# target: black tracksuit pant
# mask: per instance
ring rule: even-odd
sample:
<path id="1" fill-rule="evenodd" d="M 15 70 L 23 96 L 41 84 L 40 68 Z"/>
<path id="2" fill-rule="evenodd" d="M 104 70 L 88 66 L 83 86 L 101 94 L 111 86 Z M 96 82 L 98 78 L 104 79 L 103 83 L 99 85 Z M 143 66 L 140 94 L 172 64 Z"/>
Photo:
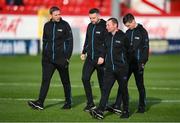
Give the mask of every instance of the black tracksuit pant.
<path id="1" fill-rule="evenodd" d="M 126 68 L 123 72 L 123 70 L 119 71 L 105 71 L 104 78 L 103 94 L 102 94 L 99 105 L 99 109 L 103 111 L 104 111 L 107 103 L 108 103 L 108 99 L 110 94 L 110 92 L 116 80 L 117 80 L 118 84 L 119 85 L 117 94 L 116 103 L 115 105 L 119 106 L 120 109 L 121 103 L 121 99 L 123 103 L 123 110 L 128 111 L 129 109 L 129 101 L 127 85 L 127 74 L 128 70 Z"/>
<path id="2" fill-rule="evenodd" d="M 96 65 L 98 64 L 94 62 L 89 58 L 87 57 L 84 64 L 82 72 L 82 80 L 85 92 L 87 99 L 87 105 L 92 104 L 94 104 L 91 85 L 90 82 L 90 80 L 92 75 L 95 70 L 97 71 L 97 76 L 98 80 L 101 93 L 102 94 L 103 81 L 104 71 L 104 65 Z"/>
<path id="3" fill-rule="evenodd" d="M 63 85 L 65 97 L 65 101 L 69 104 L 71 104 L 71 88 L 69 74 L 68 65 L 62 66 L 63 65 L 59 65 L 49 62 L 42 62 L 42 80 L 40 92 L 39 97 L 39 101 L 43 103 L 44 103 L 45 98 L 46 98 L 50 83 L 52 77 L 54 72 L 55 72 L 56 68 L 58 71 Z"/>
<path id="4" fill-rule="evenodd" d="M 145 102 L 146 98 L 146 94 L 144 84 L 144 78 L 143 76 L 144 72 L 144 68 L 143 68 L 136 62 L 130 62 L 129 66 L 128 79 L 128 81 L 130 77 L 133 72 L 135 78 L 137 89 L 138 87 L 139 97 L 139 106 L 144 107 L 145 107 L 146 103 Z"/>

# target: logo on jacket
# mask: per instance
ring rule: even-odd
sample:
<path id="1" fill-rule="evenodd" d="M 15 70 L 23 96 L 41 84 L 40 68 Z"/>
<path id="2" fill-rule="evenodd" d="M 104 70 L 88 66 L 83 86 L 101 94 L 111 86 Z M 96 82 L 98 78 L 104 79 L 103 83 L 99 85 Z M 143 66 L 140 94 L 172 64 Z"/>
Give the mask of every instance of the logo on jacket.
<path id="1" fill-rule="evenodd" d="M 57 29 L 58 32 L 62 32 L 64 30 L 60 29 Z"/>
<path id="2" fill-rule="evenodd" d="M 116 40 L 115 42 L 120 44 L 121 42 L 122 41 Z"/>
<path id="3" fill-rule="evenodd" d="M 96 34 L 100 34 L 101 32 L 100 31 L 96 31 Z"/>
<path id="4" fill-rule="evenodd" d="M 141 38 L 136 36 L 135 35 L 135 39 L 139 40 Z"/>

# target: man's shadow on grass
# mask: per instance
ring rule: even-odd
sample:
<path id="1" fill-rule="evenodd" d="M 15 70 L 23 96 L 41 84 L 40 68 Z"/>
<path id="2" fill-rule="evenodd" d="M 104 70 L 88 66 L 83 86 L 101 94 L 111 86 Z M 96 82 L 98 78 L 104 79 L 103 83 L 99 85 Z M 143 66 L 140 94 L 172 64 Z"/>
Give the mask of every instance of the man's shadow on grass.
<path id="1" fill-rule="evenodd" d="M 78 107 L 76 106 L 80 105 L 84 103 L 85 104 L 83 108 L 86 106 L 87 99 L 85 94 L 81 95 L 77 95 L 73 97 L 73 102 L 72 107 Z M 97 97 L 98 96 L 93 96 L 93 100 L 95 100 Z"/>
<path id="2" fill-rule="evenodd" d="M 47 109 L 53 107 L 57 105 L 63 105 L 64 103 L 64 101 L 59 101 L 57 102 L 49 103 L 43 108 Z"/>
<path id="3" fill-rule="evenodd" d="M 148 112 L 151 108 L 153 105 L 157 105 L 157 104 L 161 103 L 162 100 L 160 98 L 152 97 L 148 97 L 146 100 L 146 108 L 145 112 Z M 129 106 L 130 116 L 135 113 L 137 112 L 138 108 L 138 98 L 137 100 L 136 100 L 131 101 L 130 99 Z M 114 98 L 110 98 L 108 104 L 113 104 L 116 98 L 117 97 L 112 97 Z M 107 116 L 114 114 L 115 113 L 108 112 L 104 115 Z"/>
<path id="4" fill-rule="evenodd" d="M 87 101 L 86 96 L 84 95 L 75 95 L 77 96 L 73 96 L 72 99 L 72 108 L 77 107 L 77 106 L 83 104 L 81 103 L 86 103 Z M 45 109 L 53 107 L 57 105 L 63 106 L 64 105 L 64 101 L 55 101 L 57 102 L 49 103 L 49 104 L 45 106 Z M 94 101 L 97 97 L 95 96 L 93 96 Z M 86 107 L 86 104 L 85 105 Z"/>
<path id="5" fill-rule="evenodd" d="M 147 97 L 146 101 L 146 105 L 145 112 L 148 112 L 151 108 L 153 105 L 157 105 L 157 104 L 161 103 L 162 100 L 160 98 L 154 97 Z M 138 109 L 138 104 L 139 100 L 137 99 L 138 100 L 134 100 L 130 102 L 130 110 L 131 114 L 136 113 Z"/>

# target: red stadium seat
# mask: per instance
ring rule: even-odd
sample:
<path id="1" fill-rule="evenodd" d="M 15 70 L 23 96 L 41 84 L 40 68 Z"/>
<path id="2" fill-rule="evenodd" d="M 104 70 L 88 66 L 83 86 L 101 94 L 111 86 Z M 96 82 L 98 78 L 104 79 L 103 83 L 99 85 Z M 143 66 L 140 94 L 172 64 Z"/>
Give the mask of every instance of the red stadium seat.
<path id="1" fill-rule="evenodd" d="M 0 0 L 0 8 L 1 12 L 2 10 L 7 13 L 12 12 L 18 13 L 21 14 L 22 13 L 29 14 L 27 13 L 32 14 L 32 13 L 37 14 L 38 10 L 42 7 L 49 9 L 50 7 L 54 6 L 58 6 L 62 10 L 62 14 L 71 15 L 87 15 L 90 8 L 92 8 L 96 7 L 100 9 L 102 9 L 101 12 L 103 15 L 106 15 L 110 13 L 110 11 L 109 11 L 111 7 L 110 4 L 110 0 L 85 0 L 87 1 L 81 0 L 25 0 L 23 1 L 24 5 L 25 6 L 10 6 L 5 4 L 5 0 Z M 104 1 L 103 2 L 103 3 L 100 2 Z"/>
<path id="2" fill-rule="evenodd" d="M 6 3 L 5 4 L 5 0 L 0 0 L 0 11 L 2 11 Z"/>

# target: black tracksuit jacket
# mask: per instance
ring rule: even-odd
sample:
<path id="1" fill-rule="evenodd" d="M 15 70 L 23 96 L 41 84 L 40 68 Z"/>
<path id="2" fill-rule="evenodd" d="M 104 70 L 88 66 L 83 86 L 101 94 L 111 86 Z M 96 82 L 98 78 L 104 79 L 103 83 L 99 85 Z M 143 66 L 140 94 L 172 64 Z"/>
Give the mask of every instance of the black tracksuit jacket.
<path id="1" fill-rule="evenodd" d="M 87 28 L 86 37 L 82 53 L 84 54 L 87 53 L 88 58 L 91 58 L 91 60 L 95 61 L 96 63 L 99 57 L 103 57 L 104 59 L 105 53 L 104 42 L 105 38 L 106 28 L 106 21 L 102 19 L 101 19 L 99 23 L 95 24 L 89 23 L 88 27 Z"/>
<path id="2" fill-rule="evenodd" d="M 128 29 L 126 32 L 126 34 L 130 42 L 130 60 L 134 62 L 140 63 L 144 63 L 144 64 L 148 61 L 149 51 L 149 40 L 147 31 L 145 30 L 141 24 L 138 24 L 136 28 L 132 30 Z"/>
<path id="3" fill-rule="evenodd" d="M 106 51 L 105 66 L 106 70 L 111 71 L 119 71 L 123 68 L 126 68 L 128 65 L 128 55 L 129 45 L 130 47 L 128 39 L 125 34 L 125 33 L 120 30 L 118 30 L 115 34 L 114 36 L 110 33 L 107 34 L 106 37 L 105 43 Z"/>
<path id="4" fill-rule="evenodd" d="M 66 65 L 72 54 L 73 46 L 73 37 L 72 33 L 71 28 L 68 23 L 61 18 L 59 22 L 55 22 L 51 20 L 44 25 L 43 40 L 43 54 L 42 61 L 46 61 L 51 62 L 53 63 L 62 65 Z"/>

